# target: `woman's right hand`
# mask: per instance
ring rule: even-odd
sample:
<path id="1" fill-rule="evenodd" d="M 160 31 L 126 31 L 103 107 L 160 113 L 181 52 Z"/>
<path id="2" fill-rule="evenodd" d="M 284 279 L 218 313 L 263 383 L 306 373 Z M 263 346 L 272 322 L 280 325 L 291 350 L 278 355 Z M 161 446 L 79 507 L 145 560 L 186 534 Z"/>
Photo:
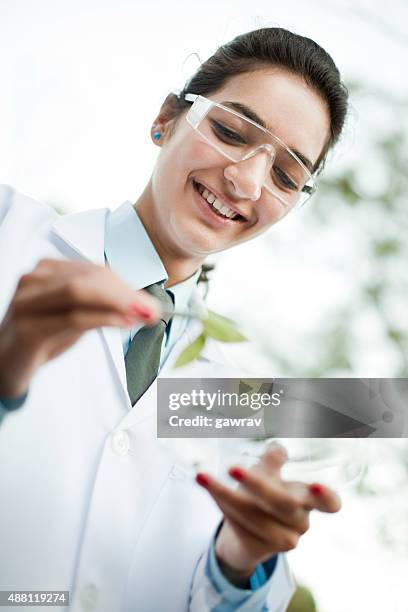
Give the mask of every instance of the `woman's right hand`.
<path id="1" fill-rule="evenodd" d="M 49 259 L 42 259 L 31 272 L 22 276 L 3 320 L 0 324 L 0 398 L 16 398 L 27 392 L 31 379 L 39 367 L 67 350 L 88 330 L 105 326 L 129 327 L 136 323 L 155 324 L 160 316 L 160 306 L 157 300 L 146 292 L 132 290 L 109 269 L 92 263 Z"/>

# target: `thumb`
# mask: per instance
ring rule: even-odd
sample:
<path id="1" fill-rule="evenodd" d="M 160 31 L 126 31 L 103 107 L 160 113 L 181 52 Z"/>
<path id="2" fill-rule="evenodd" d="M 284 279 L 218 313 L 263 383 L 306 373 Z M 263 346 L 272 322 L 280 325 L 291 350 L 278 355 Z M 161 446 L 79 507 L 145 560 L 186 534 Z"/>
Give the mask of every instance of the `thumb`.
<path id="1" fill-rule="evenodd" d="M 282 467 L 289 457 L 285 448 L 279 444 L 274 442 L 275 443 L 270 444 L 267 449 L 263 454 L 260 459 L 260 467 L 264 468 L 267 472 L 278 476 Z"/>

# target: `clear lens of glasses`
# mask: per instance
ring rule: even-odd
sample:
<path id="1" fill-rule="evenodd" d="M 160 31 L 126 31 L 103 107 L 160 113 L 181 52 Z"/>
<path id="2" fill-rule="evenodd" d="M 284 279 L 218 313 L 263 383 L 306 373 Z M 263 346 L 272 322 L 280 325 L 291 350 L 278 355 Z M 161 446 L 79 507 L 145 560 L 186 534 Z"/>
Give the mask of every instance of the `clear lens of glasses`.
<path id="1" fill-rule="evenodd" d="M 279 139 L 248 120 L 231 111 L 216 105 L 211 100 L 198 96 L 187 115 L 187 121 L 199 132 L 203 139 L 215 149 L 229 159 L 237 163 L 250 158 L 254 155 L 264 155 L 267 162 L 264 186 L 286 206 L 292 208 L 302 206 L 315 190 L 315 184 L 313 178 L 297 157 Z"/>

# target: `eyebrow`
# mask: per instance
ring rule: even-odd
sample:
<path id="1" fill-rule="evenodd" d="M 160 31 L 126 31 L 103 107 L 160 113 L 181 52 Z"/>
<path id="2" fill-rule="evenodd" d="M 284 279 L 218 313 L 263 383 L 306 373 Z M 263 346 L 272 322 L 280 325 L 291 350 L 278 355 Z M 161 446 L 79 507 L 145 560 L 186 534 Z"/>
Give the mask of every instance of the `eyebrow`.
<path id="1" fill-rule="evenodd" d="M 273 131 L 263 120 L 256 112 L 246 105 L 238 102 L 230 101 L 225 101 L 221 103 L 226 106 L 230 107 L 237 111 L 261 126 L 265 129 L 272 133 Z M 310 172 L 313 172 L 314 167 L 311 161 L 304 155 L 294 148 L 289 146 L 288 148 L 300 159 Z"/>

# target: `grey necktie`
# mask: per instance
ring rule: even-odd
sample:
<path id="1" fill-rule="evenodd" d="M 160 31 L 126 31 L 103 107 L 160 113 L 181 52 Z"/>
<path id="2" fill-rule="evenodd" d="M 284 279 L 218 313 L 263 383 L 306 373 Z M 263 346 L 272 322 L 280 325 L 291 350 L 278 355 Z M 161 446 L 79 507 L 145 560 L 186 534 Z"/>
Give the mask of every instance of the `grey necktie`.
<path id="1" fill-rule="evenodd" d="M 161 320 L 154 326 L 144 326 L 136 333 L 125 357 L 127 384 L 129 394 L 132 406 L 136 403 L 156 378 L 159 369 L 161 349 L 164 334 L 172 316 L 168 314 L 163 314 Z M 149 293 L 164 303 L 167 309 L 174 309 L 173 302 L 171 295 L 164 288 L 161 283 L 156 283 L 145 288 Z"/>

